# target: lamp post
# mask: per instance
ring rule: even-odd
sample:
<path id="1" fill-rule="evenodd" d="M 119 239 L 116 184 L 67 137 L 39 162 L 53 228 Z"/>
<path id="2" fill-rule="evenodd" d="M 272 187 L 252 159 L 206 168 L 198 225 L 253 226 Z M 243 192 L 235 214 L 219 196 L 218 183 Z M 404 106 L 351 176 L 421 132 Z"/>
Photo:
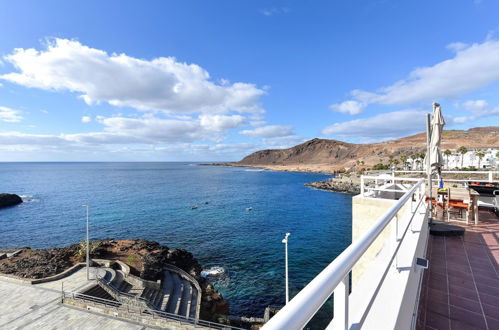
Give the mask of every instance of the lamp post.
<path id="1" fill-rule="evenodd" d="M 89 280 L 89 269 L 90 265 L 89 254 L 89 205 L 87 204 L 81 205 L 86 208 L 86 264 L 87 276 L 87 280 Z"/>
<path id="2" fill-rule="evenodd" d="M 286 305 L 289 301 L 289 294 L 288 275 L 288 238 L 290 235 L 290 233 L 286 233 L 285 236 L 285 237 L 282 241 L 285 245 L 285 281 Z"/>

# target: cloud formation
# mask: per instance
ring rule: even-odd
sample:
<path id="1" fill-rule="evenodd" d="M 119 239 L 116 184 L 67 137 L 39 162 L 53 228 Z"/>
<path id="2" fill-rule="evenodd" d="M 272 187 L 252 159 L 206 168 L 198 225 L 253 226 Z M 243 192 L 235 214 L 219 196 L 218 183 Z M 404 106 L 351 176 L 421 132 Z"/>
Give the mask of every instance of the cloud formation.
<path id="1" fill-rule="evenodd" d="M 390 86 L 384 87 L 375 92 L 356 90 L 351 91 L 352 99 L 330 106 L 335 110 L 355 114 L 360 113 L 364 107 L 370 104 L 397 105 L 412 105 L 420 102 L 457 97 L 484 87 L 493 83 L 499 81 L 499 41 L 489 39 L 484 42 L 470 45 L 462 43 L 452 43 L 447 47 L 456 53 L 453 58 L 443 61 L 432 66 L 417 68 L 412 71 L 406 79 L 396 82 Z"/>
<path id="2" fill-rule="evenodd" d="M 349 100 L 338 104 L 334 104 L 330 106 L 331 110 L 349 114 L 352 115 L 356 115 L 361 113 L 362 112 L 365 105 L 362 103 L 358 101 L 353 100 Z"/>
<path id="3" fill-rule="evenodd" d="M 90 123 L 92 121 L 91 117 L 87 116 L 82 116 L 81 121 L 83 123 Z"/>
<path id="4" fill-rule="evenodd" d="M 489 105 L 487 101 L 483 100 L 469 100 L 457 105 L 462 108 L 472 113 L 468 116 L 457 117 L 453 118 L 454 122 L 459 123 L 463 123 L 484 117 L 493 116 L 499 115 L 499 107 L 494 107 Z"/>
<path id="5" fill-rule="evenodd" d="M 0 106 L 0 121 L 8 122 L 13 123 L 19 122 L 24 118 L 19 114 L 22 113 L 18 110 L 12 109 L 8 107 Z"/>
<path id="6" fill-rule="evenodd" d="M 4 57 L 5 61 L 10 63 L 19 71 L 0 75 L 0 79 L 28 87 L 49 90 L 66 90 L 76 93 L 88 104 L 103 102 L 122 107 L 130 107 L 140 110 L 164 111 L 170 113 L 226 113 L 231 111 L 253 113 L 261 113 L 260 100 L 265 91 L 252 84 L 240 82 L 232 83 L 225 81 L 221 84 L 217 84 L 210 80 L 209 72 L 197 65 L 178 62 L 174 57 L 161 57 L 150 60 L 136 58 L 123 54 L 109 54 L 104 51 L 86 46 L 74 40 L 56 38 L 48 42 L 47 48 L 43 50 L 17 48 L 11 54 Z"/>
<path id="7" fill-rule="evenodd" d="M 266 8 L 261 10 L 260 12 L 265 16 L 272 16 L 280 14 L 286 14 L 289 12 L 289 8 L 285 7 L 272 7 L 270 8 Z"/>
<path id="8" fill-rule="evenodd" d="M 375 139 L 384 138 L 384 139 L 410 135 L 419 132 L 424 131 L 425 127 L 425 111 L 415 110 L 403 110 L 379 114 L 373 117 L 353 120 L 341 123 L 337 123 L 327 127 L 322 130 L 322 134 L 329 136 L 346 137 L 350 137 L 364 139 Z"/>
<path id="9" fill-rule="evenodd" d="M 244 130 L 240 132 L 240 134 L 253 137 L 271 138 L 278 137 L 293 135 L 293 126 L 271 125 L 267 125 L 269 126 L 258 127 L 254 129 L 250 130 Z"/>

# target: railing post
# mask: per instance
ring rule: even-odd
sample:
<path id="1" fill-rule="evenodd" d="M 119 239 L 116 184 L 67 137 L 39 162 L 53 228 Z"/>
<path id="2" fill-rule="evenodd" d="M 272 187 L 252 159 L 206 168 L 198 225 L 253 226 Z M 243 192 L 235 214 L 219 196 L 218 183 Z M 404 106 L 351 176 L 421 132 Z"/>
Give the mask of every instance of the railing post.
<path id="1" fill-rule="evenodd" d="M 394 254 L 396 250 L 398 245 L 398 214 L 394 216 L 394 219 L 392 219 L 392 229 L 391 227 L 392 232 L 391 237 L 392 235 L 392 251 Z M 398 268 L 397 255 L 395 255 L 394 265 L 392 265 L 396 268 Z"/>
<path id="2" fill-rule="evenodd" d="M 488 174 L 488 178 L 490 183 L 492 182 L 493 178 L 493 173 L 491 170 Z"/>
<path id="3" fill-rule="evenodd" d="M 334 319 L 336 319 L 335 323 L 335 329 L 346 330 L 349 328 L 349 321 L 348 317 L 349 313 L 349 275 L 348 273 L 338 285 L 334 291 Z"/>
<path id="4" fill-rule="evenodd" d="M 364 175 L 361 175 L 361 180 L 360 184 L 361 192 L 361 196 L 364 197 L 365 188 L 364 187 Z"/>

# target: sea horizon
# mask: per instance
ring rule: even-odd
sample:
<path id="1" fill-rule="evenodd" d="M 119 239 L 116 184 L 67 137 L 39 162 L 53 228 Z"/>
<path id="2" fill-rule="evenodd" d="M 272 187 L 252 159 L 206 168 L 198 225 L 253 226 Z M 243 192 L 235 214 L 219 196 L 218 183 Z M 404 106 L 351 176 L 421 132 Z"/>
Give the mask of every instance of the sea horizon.
<path id="1" fill-rule="evenodd" d="M 223 266 L 226 276 L 213 279 L 213 284 L 229 302 L 232 314 L 261 317 L 266 306 L 284 304 L 284 259 L 282 238 L 286 232 L 291 232 L 289 252 L 290 256 L 290 291 L 294 295 L 351 242 L 351 195 L 316 190 L 303 186 L 306 182 L 322 180 L 331 176 L 324 174 L 270 171 L 252 171 L 242 167 L 190 166 L 193 162 L 10 162 L 0 164 L 0 178 L 3 190 L 21 195 L 25 200 L 24 204 L 2 210 L 0 223 L 4 229 L 0 235 L 0 247 L 29 246 L 33 248 L 60 247 L 81 242 L 84 238 L 84 210 L 82 204 L 90 204 L 90 240 L 111 238 L 118 239 L 145 239 L 159 242 L 171 248 L 181 248 L 193 253 L 205 269 Z M 198 209 L 192 210 L 190 205 L 197 205 Z"/>

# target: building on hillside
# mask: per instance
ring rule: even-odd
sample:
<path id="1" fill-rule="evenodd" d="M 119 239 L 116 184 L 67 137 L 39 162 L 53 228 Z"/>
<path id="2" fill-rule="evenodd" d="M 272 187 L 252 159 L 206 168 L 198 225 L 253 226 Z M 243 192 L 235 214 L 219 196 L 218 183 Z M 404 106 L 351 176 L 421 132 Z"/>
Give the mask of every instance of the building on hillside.
<path id="1" fill-rule="evenodd" d="M 471 150 L 463 155 L 452 149 L 453 153 L 449 156 L 443 155 L 446 166 L 446 168 L 451 169 L 459 168 L 464 167 L 468 167 L 472 166 L 476 168 L 486 169 L 489 168 L 497 168 L 499 165 L 499 159 L 497 156 L 499 149 L 495 148 L 490 148 L 486 149 L 482 149 L 485 155 L 480 159 L 476 155 L 477 150 Z"/>

